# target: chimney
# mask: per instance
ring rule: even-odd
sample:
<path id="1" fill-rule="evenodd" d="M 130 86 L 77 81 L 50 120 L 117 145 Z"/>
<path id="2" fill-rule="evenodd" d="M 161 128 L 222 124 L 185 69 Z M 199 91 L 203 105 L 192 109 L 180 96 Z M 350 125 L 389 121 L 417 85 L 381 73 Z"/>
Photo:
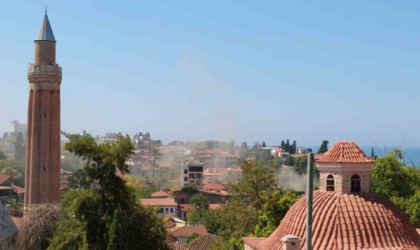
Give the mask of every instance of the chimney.
<path id="1" fill-rule="evenodd" d="M 300 240 L 297 236 L 291 235 L 287 235 L 282 238 L 281 238 L 283 245 L 283 246 L 282 250 L 300 250 Z"/>

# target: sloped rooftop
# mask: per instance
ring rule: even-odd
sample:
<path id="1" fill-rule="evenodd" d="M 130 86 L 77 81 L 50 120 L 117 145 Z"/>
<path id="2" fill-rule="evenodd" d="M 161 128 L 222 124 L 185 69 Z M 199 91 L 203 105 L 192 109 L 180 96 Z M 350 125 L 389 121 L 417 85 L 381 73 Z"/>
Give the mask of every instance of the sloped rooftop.
<path id="1" fill-rule="evenodd" d="M 1 203 L 0 206 L 0 241 L 16 233 L 17 233 L 17 228 L 16 226 L 12 220 L 9 214 L 6 210 L 4 206 Z"/>
<path id="2" fill-rule="evenodd" d="M 316 163 L 374 163 L 374 160 L 366 156 L 364 152 L 354 143 L 350 141 L 343 140 L 338 142 L 331 147 Z"/>

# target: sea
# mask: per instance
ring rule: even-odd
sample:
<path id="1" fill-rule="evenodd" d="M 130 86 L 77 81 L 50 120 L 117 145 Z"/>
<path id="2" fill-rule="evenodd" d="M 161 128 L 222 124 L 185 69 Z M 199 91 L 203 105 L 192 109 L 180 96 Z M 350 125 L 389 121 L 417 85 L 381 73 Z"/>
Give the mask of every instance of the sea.
<path id="1" fill-rule="evenodd" d="M 420 168 L 420 146 L 407 146 L 405 147 L 397 147 L 402 151 L 403 155 L 403 161 L 406 165 L 411 166 L 415 166 L 416 168 Z M 395 147 L 389 147 L 383 148 L 385 147 L 365 146 L 361 147 L 361 148 L 365 153 L 366 155 L 370 157 L 372 148 L 374 149 L 374 154 L 378 156 L 382 156 L 388 154 L 388 153 L 393 151 Z"/>

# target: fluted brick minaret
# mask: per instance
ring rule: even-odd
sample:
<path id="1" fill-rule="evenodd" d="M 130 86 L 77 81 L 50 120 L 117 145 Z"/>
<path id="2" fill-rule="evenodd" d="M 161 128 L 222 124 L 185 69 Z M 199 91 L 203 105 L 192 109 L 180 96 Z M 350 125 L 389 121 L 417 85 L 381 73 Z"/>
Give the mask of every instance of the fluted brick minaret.
<path id="1" fill-rule="evenodd" d="M 62 76 L 62 69 L 55 62 L 55 55 L 56 43 L 50 23 L 47 14 L 45 13 L 44 19 L 35 42 L 35 54 L 34 63 L 28 66 L 28 78 L 30 86 L 28 112 L 28 123 L 27 146 L 25 172 L 25 189 L 24 210 L 27 214 L 35 205 L 45 203 L 58 203 L 60 196 L 60 88 Z"/>

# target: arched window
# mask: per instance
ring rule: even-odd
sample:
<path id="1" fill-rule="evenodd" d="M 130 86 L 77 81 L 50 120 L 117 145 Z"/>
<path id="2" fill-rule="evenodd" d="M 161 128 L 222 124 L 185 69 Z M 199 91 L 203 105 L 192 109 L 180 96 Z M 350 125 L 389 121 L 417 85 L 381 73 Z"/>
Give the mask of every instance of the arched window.
<path id="1" fill-rule="evenodd" d="M 334 176 L 332 175 L 328 175 L 326 181 L 326 191 L 335 191 L 335 185 Z"/>
<path id="2" fill-rule="evenodd" d="M 356 174 L 351 177 L 351 188 L 350 192 L 361 192 L 361 183 L 360 176 Z"/>

